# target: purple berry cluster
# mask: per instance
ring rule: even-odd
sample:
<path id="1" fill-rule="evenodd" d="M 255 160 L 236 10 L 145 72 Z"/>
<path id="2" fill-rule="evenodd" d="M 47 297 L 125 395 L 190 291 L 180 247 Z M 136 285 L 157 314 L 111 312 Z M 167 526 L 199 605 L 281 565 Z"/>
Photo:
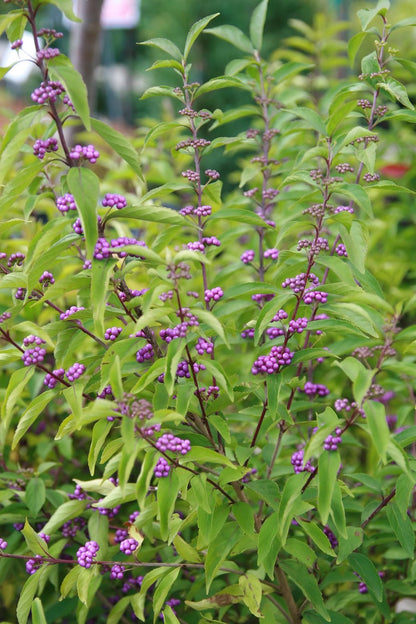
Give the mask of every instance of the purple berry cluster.
<path id="1" fill-rule="evenodd" d="M 127 202 L 126 198 L 122 195 L 113 193 L 107 193 L 102 201 L 103 207 L 109 207 L 113 208 L 114 207 L 119 210 L 124 208 L 127 206 Z"/>
<path id="2" fill-rule="evenodd" d="M 273 346 L 270 351 L 269 354 L 260 356 L 254 363 L 251 370 L 252 374 L 255 375 L 264 373 L 271 374 L 278 372 L 281 366 L 287 365 L 291 363 L 294 354 L 288 347 L 278 346 Z"/>
<path id="3" fill-rule="evenodd" d="M 80 547 L 77 552 L 77 560 L 79 565 L 85 568 L 90 568 L 94 562 L 94 558 L 100 548 L 96 541 L 87 541 L 85 545 Z"/>
<path id="4" fill-rule="evenodd" d="M 170 451 L 178 453 L 184 455 L 188 453 L 191 449 L 191 445 L 188 439 L 183 440 L 169 433 L 165 433 L 158 439 L 156 443 L 156 447 L 161 451 Z"/>
<path id="5" fill-rule="evenodd" d="M 57 56 L 60 55 L 60 50 L 57 48 L 52 48 L 48 47 L 48 48 L 41 49 L 38 51 L 36 56 L 38 61 L 44 60 L 48 60 Z"/>
<path id="6" fill-rule="evenodd" d="M 334 435 L 330 435 L 325 439 L 323 447 L 325 450 L 332 451 L 336 451 L 338 448 L 338 446 L 342 441 L 341 435 L 342 429 L 338 427 L 335 430 L 335 431 Z"/>
<path id="7" fill-rule="evenodd" d="M 44 271 L 40 277 L 39 279 L 39 283 L 40 283 L 45 287 L 49 286 L 51 284 L 55 283 L 55 281 L 54 277 L 52 273 L 47 271 Z"/>
<path id="8" fill-rule="evenodd" d="M 140 348 L 136 353 L 136 360 L 138 363 L 142 363 L 145 361 L 152 359 L 154 356 L 154 351 L 152 346 L 149 342 L 144 347 Z"/>
<path id="9" fill-rule="evenodd" d="M 211 354 L 213 353 L 214 347 L 212 340 L 207 340 L 202 337 L 199 337 L 197 342 L 195 346 L 195 348 L 199 355 L 203 355 L 204 353 Z"/>
<path id="10" fill-rule="evenodd" d="M 40 555 L 34 555 L 36 556 L 27 560 L 25 565 L 26 569 L 26 572 L 30 575 L 31 575 L 35 574 L 38 569 L 40 568 L 43 563 L 43 557 Z"/>
<path id="11" fill-rule="evenodd" d="M 10 255 L 8 260 L 7 265 L 10 268 L 15 265 L 18 266 L 22 266 L 23 263 L 25 259 L 25 255 L 21 252 L 15 252 Z"/>
<path id="12" fill-rule="evenodd" d="M 43 344 L 46 342 L 44 340 L 37 336 L 31 335 L 27 335 L 23 340 L 23 345 L 26 347 L 32 344 L 39 345 Z"/>
<path id="13" fill-rule="evenodd" d="M 187 322 L 183 322 L 172 328 L 169 328 L 160 330 L 159 334 L 161 339 L 167 343 L 170 343 L 172 340 L 187 336 L 188 324 Z"/>
<path id="14" fill-rule="evenodd" d="M 77 307 L 79 306 L 71 306 L 69 309 L 64 312 L 60 314 L 60 320 L 66 320 L 72 315 L 76 313 L 85 309 L 83 306 Z"/>
<path id="15" fill-rule="evenodd" d="M 46 140 L 38 139 L 35 142 L 33 146 L 33 154 L 41 160 L 43 159 L 46 153 L 55 152 L 58 150 L 58 143 L 56 138 L 52 137 Z"/>
<path id="16" fill-rule="evenodd" d="M 104 336 L 105 340 L 108 340 L 115 341 L 122 331 L 122 328 L 118 327 L 111 327 L 106 330 Z"/>
<path id="17" fill-rule="evenodd" d="M 291 464 L 293 465 L 295 473 L 305 472 L 313 472 L 314 469 L 309 459 L 305 464 L 304 459 L 304 449 L 299 449 L 292 454 L 291 460 Z"/>
<path id="18" fill-rule="evenodd" d="M 22 354 L 22 359 L 25 366 L 29 366 L 35 364 L 42 363 L 46 354 L 46 350 L 40 346 L 36 346 L 36 347 L 28 349 Z"/>
<path id="19" fill-rule="evenodd" d="M 63 368 L 59 368 L 52 371 L 52 375 L 51 373 L 47 373 L 44 380 L 44 384 L 48 386 L 51 389 L 53 389 L 59 381 L 63 381 L 65 373 L 65 371 Z"/>
<path id="20" fill-rule="evenodd" d="M 223 290 L 219 287 L 215 287 L 211 289 L 206 289 L 204 293 L 204 299 L 207 303 L 213 300 L 215 302 L 219 301 L 223 296 L 224 295 Z"/>
<path id="21" fill-rule="evenodd" d="M 77 210 L 77 208 L 73 195 L 69 193 L 66 193 L 65 195 L 57 197 L 56 201 L 56 205 L 59 211 L 63 213 L 65 213 L 69 211 L 70 210 Z"/>
<path id="22" fill-rule="evenodd" d="M 338 541 L 337 538 L 333 532 L 328 526 L 324 526 L 323 533 L 327 536 L 331 546 L 334 550 L 338 545 Z"/>
<path id="23" fill-rule="evenodd" d="M 156 465 L 154 469 L 154 473 L 155 477 L 160 478 L 167 477 L 169 474 L 170 470 L 170 466 L 167 460 L 162 456 L 158 460 Z"/>
<path id="24" fill-rule="evenodd" d="M 84 364 L 81 364 L 76 362 L 67 370 L 66 375 L 68 379 L 68 380 L 72 382 L 76 380 L 85 372 L 86 368 Z"/>
<path id="25" fill-rule="evenodd" d="M 289 287 L 296 294 L 304 291 L 306 287 L 307 282 L 312 282 L 313 285 L 319 285 L 319 279 L 315 274 L 311 273 L 308 275 L 305 273 L 301 273 L 292 278 L 286 278 L 282 283 L 282 288 L 286 288 Z"/>
<path id="26" fill-rule="evenodd" d="M 265 250 L 264 255 L 265 258 L 270 258 L 275 261 L 278 259 L 279 255 L 279 250 L 275 248 L 272 248 Z"/>
<path id="27" fill-rule="evenodd" d="M 305 304 L 310 304 L 316 301 L 316 302 L 321 303 L 326 303 L 327 301 L 328 294 L 325 292 L 317 290 L 312 290 L 308 289 L 304 291 L 303 300 Z"/>
<path id="28" fill-rule="evenodd" d="M 244 264 L 249 264 L 254 261 L 255 255 L 255 251 L 251 249 L 247 249 L 249 250 L 245 250 L 241 256 L 240 259 Z"/>
<path id="29" fill-rule="evenodd" d="M 288 328 L 290 333 L 302 333 L 307 327 L 308 323 L 308 319 L 305 317 L 300 317 L 302 318 L 295 319 L 290 321 L 289 324 Z"/>
<path id="30" fill-rule="evenodd" d="M 62 94 L 66 92 L 62 84 L 58 81 L 43 81 L 39 87 L 35 89 L 31 95 L 31 99 L 36 103 L 41 105 L 50 102 L 56 102 L 57 98 Z"/>
<path id="31" fill-rule="evenodd" d="M 176 373 L 176 376 L 180 378 L 191 378 L 191 373 L 189 369 L 189 365 L 187 361 L 183 360 L 183 361 L 179 362 Z M 197 374 L 201 370 L 205 370 L 205 365 L 194 362 L 192 367 L 195 374 Z"/>
<path id="32" fill-rule="evenodd" d="M 125 567 L 123 565 L 119 564 L 115 564 L 111 567 L 110 574 L 110 578 L 113 580 L 119 579 L 117 580 L 123 579 L 125 571 Z"/>
<path id="33" fill-rule="evenodd" d="M 133 554 L 136 549 L 137 549 L 139 545 L 138 541 L 133 538 L 127 538 L 120 543 L 120 551 L 127 555 L 129 555 Z"/>
<path id="34" fill-rule="evenodd" d="M 327 396 L 330 392 L 328 388 L 322 384 L 316 384 L 307 380 L 302 391 L 308 396 L 308 397 L 312 399 L 318 396 L 321 397 Z"/>
<path id="35" fill-rule="evenodd" d="M 72 160 L 80 161 L 81 160 L 88 160 L 91 164 L 95 164 L 100 155 L 99 153 L 92 144 L 86 146 L 82 146 L 78 144 L 71 150 L 69 155 Z"/>

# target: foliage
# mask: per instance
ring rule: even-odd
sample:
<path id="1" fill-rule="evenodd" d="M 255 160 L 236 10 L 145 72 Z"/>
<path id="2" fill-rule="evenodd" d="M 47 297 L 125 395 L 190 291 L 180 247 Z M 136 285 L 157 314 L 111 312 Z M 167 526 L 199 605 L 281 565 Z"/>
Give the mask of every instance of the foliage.
<path id="1" fill-rule="evenodd" d="M 414 75 L 414 66 L 388 45 L 391 31 L 415 26 L 413 19 L 391 25 L 388 0 L 358 12 L 362 30 L 347 44 L 350 65 L 360 58 L 360 77 L 340 78 L 336 70 L 346 67 L 346 51 L 336 38 L 340 25 L 295 23 L 299 33 L 266 62 L 261 53 L 269 3 L 264 0 L 253 10 L 247 29 L 216 23 L 216 12 L 192 24 L 182 47 L 161 36 L 143 42 L 161 53 L 152 70 L 170 69 L 178 84 L 150 87 L 142 98 L 166 97 L 173 105 L 162 120 L 145 119 L 132 140 L 89 114 L 85 85 L 66 57 L 54 51 L 55 31 L 38 31 L 37 10 L 48 1 L 30 0 L 13 5 L 0 22 L 14 48 L 26 26 L 33 32 L 41 82 L 28 106 L 5 129 L 0 149 L 0 240 L 1 423 L 0 576 L 5 617 L 23 624 L 145 621 L 198 624 L 264 621 L 315 624 L 413 621 L 395 609 L 399 597 L 415 595 L 414 533 L 415 429 L 413 413 L 416 358 L 411 238 L 404 226 L 412 219 L 413 194 L 407 141 L 416 115 L 405 85 L 395 75 L 399 65 Z M 222 74 L 200 84 L 194 80 L 192 61 L 195 43 L 203 36 L 216 36 L 234 47 L 235 55 Z M 226 110 L 205 108 L 199 103 L 225 89 L 245 94 L 244 105 Z M 226 188 L 212 163 L 222 152 L 234 167 Z M 76 116 L 86 127 L 75 146 L 67 145 L 66 128 Z M 247 132 L 220 136 L 236 119 L 245 121 Z M 71 2 L 54 2 L 71 18 Z M 375 40 L 374 50 L 360 57 L 360 48 Z M 319 46 L 325 32 L 324 54 Z"/>

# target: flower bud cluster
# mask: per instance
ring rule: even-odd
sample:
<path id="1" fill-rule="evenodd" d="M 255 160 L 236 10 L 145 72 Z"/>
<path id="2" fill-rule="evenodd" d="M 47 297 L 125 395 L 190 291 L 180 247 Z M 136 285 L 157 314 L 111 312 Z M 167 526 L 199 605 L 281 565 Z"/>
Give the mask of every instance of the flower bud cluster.
<path id="1" fill-rule="evenodd" d="M 52 48 L 48 47 L 39 50 L 36 55 L 38 61 L 44 60 L 48 60 L 57 56 L 60 55 L 60 50 L 57 48 Z"/>

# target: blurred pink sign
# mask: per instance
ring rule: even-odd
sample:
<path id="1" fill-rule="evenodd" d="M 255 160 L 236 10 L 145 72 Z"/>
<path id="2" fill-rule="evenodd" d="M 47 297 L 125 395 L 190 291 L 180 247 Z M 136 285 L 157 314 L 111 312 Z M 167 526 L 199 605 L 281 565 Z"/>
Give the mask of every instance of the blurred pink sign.
<path id="1" fill-rule="evenodd" d="M 101 23 L 103 27 L 107 29 L 120 28 L 133 28 L 138 24 L 140 16 L 140 0 L 104 0 L 101 15 Z"/>

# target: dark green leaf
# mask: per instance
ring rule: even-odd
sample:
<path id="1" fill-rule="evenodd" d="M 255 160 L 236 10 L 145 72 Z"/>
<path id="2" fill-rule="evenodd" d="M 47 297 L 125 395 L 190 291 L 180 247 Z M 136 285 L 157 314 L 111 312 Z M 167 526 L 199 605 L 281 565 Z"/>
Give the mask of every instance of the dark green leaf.
<path id="1" fill-rule="evenodd" d="M 179 49 L 173 42 L 165 38 L 153 38 L 139 43 L 141 45 L 145 45 L 157 48 L 165 52 L 177 60 L 181 62 L 182 56 L 181 52 Z"/>
<path id="2" fill-rule="evenodd" d="M 370 559 L 366 556 L 360 553 L 352 553 L 347 557 L 352 570 L 358 573 L 367 586 L 369 591 L 373 594 L 378 602 L 382 602 L 384 593 L 382 582 L 376 568 Z"/>
<path id="3" fill-rule="evenodd" d="M 321 592 L 315 577 L 306 570 L 303 564 L 292 560 L 279 561 L 279 565 L 289 577 L 301 590 L 316 610 L 328 623 L 332 620 L 324 604 Z"/>

